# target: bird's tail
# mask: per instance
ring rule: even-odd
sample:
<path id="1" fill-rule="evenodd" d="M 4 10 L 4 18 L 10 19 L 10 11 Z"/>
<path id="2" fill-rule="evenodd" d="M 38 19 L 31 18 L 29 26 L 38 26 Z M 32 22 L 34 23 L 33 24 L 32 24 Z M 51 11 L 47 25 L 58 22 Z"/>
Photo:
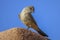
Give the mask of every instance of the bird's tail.
<path id="1" fill-rule="evenodd" d="M 38 28 L 40 30 L 37 30 L 39 34 L 42 34 L 40 35 L 44 36 L 48 37 L 48 35 L 42 31 L 42 30 Z"/>
<path id="2" fill-rule="evenodd" d="M 49 37 L 48 36 L 48 35 L 43 32 L 38 26 L 36 23 L 34 24 L 32 24 L 32 28 L 34 28 L 37 32 L 43 36 Z"/>

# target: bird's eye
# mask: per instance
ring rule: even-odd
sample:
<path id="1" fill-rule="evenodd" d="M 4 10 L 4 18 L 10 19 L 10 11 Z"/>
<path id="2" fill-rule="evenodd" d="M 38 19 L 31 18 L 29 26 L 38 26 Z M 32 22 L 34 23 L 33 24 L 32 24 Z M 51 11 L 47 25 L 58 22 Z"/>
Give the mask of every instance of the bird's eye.
<path id="1" fill-rule="evenodd" d="M 30 10 L 33 10 L 33 8 L 30 8 Z"/>

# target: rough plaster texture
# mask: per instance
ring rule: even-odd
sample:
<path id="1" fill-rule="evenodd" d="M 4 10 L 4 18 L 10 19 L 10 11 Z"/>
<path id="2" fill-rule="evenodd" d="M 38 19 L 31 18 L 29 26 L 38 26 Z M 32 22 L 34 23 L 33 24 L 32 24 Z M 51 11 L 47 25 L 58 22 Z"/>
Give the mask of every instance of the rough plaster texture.
<path id="1" fill-rule="evenodd" d="M 21 28 L 13 28 L 5 31 L 0 32 L 0 40 L 46 40 L 48 39 L 38 34 L 28 30 Z"/>

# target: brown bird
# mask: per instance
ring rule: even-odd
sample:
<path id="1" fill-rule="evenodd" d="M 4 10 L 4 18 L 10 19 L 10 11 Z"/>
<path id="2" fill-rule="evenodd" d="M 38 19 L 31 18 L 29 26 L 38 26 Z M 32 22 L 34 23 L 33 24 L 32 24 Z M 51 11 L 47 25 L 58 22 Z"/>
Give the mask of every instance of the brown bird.
<path id="1" fill-rule="evenodd" d="M 19 15 L 19 17 L 22 22 L 29 28 L 33 28 L 34 29 L 40 34 L 43 36 L 44 36 L 48 37 L 47 33 L 46 35 L 41 29 L 40 30 L 34 19 L 32 15 L 30 14 L 34 12 L 34 6 L 28 6 L 24 8 L 23 9 L 22 11 Z"/>

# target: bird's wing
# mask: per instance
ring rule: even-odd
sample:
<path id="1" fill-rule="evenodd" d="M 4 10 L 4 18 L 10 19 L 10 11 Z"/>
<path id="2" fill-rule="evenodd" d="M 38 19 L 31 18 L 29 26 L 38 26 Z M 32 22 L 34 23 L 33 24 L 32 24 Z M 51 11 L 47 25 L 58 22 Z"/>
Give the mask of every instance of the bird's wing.
<path id="1" fill-rule="evenodd" d="M 37 26 L 38 26 L 35 20 L 31 14 L 29 14 L 29 16 L 31 20 L 31 22 L 32 22 Z"/>
<path id="2" fill-rule="evenodd" d="M 31 14 L 29 15 L 30 17 L 31 20 L 32 18 L 31 22 L 36 26 L 34 27 L 41 35 L 49 37 L 48 36 L 48 35 L 44 33 L 40 28 L 39 30 L 38 24 L 37 26 L 36 22 Z"/>

